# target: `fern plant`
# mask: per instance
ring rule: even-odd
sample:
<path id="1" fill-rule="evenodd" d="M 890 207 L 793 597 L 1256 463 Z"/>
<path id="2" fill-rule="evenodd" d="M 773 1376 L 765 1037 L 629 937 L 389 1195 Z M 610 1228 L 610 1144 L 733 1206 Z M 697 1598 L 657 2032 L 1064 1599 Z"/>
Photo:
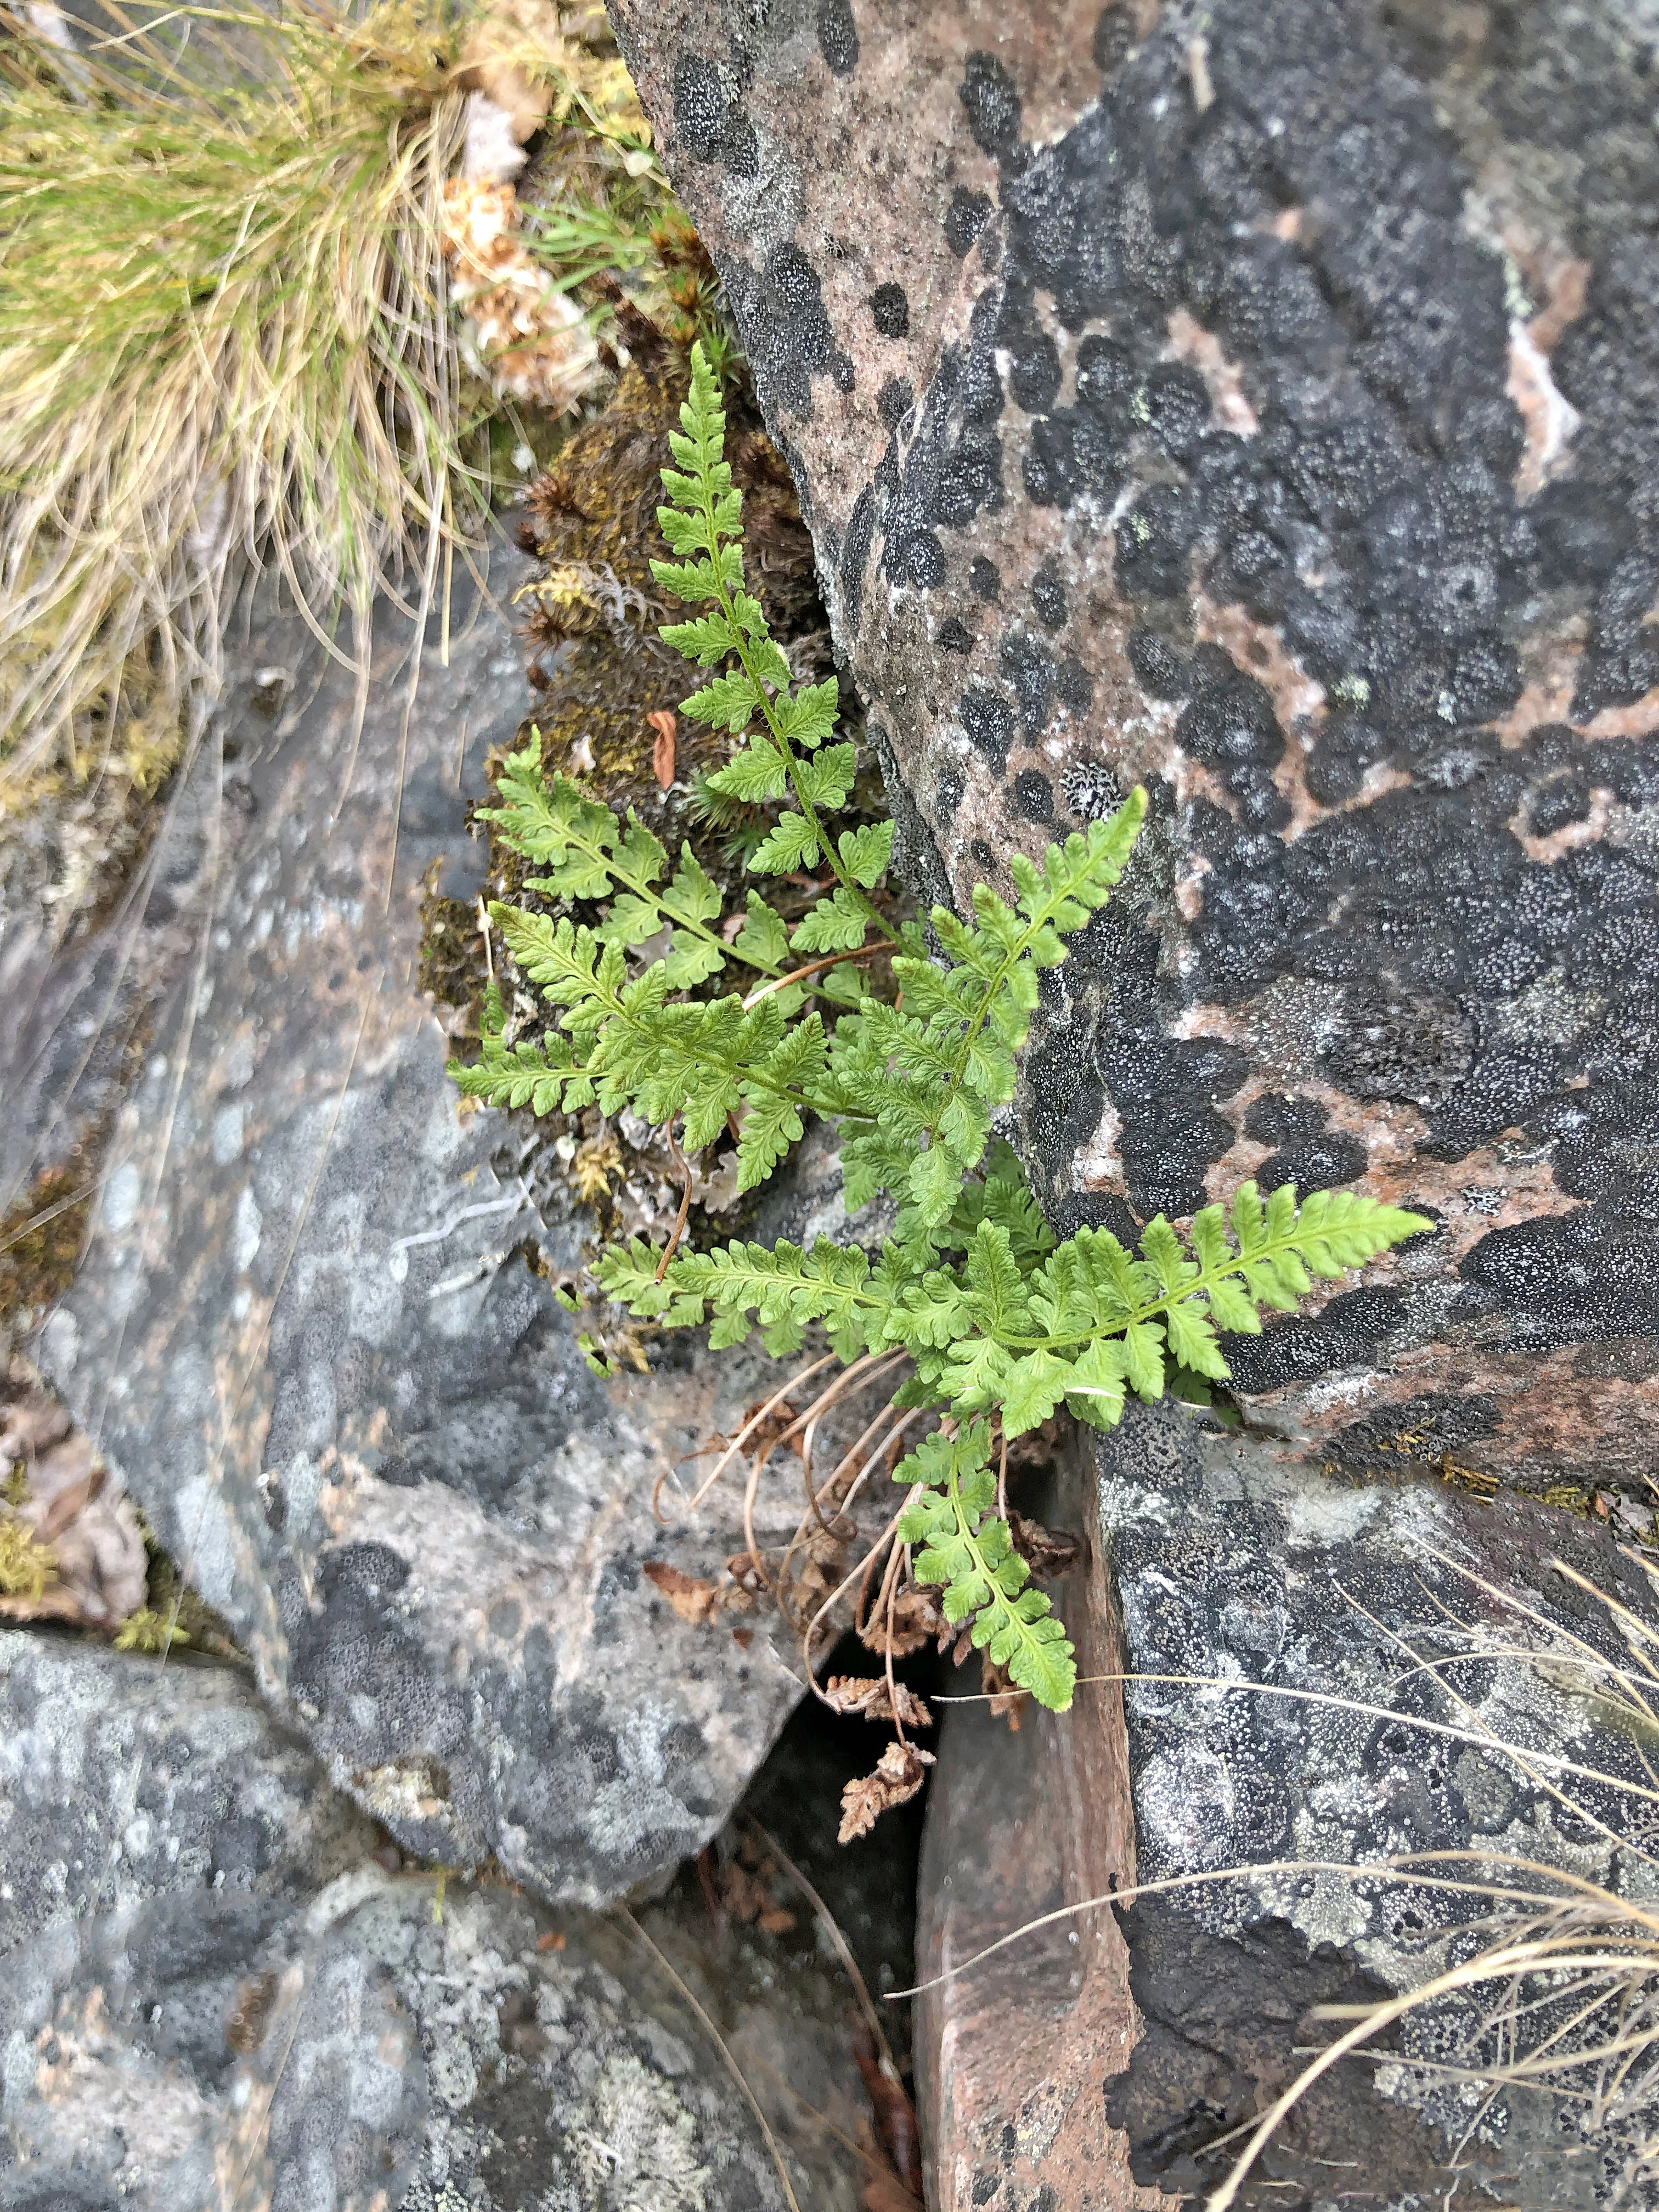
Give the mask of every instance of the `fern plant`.
<path id="1" fill-rule="evenodd" d="M 756 889 L 724 927 L 721 893 L 685 845 L 676 862 L 632 813 L 625 823 L 562 775 L 544 774 L 535 737 L 505 764 L 492 819 L 507 844 L 538 867 L 526 886 L 554 900 L 598 904 L 597 923 L 498 903 L 490 910 L 521 970 L 559 1012 L 540 1038 L 508 1037 L 492 993 L 479 1061 L 451 1071 L 471 1096 L 541 1113 L 591 1104 L 683 1127 L 688 1153 L 736 1127 L 739 1191 L 763 1183 L 814 1115 L 836 1129 L 848 1212 L 890 1193 L 896 1220 L 877 1259 L 821 1237 L 812 1249 L 737 1242 L 702 1253 L 635 1241 L 600 1260 L 599 1287 L 635 1315 L 668 1327 L 708 1325 L 714 1348 L 740 1343 L 755 1326 L 774 1356 L 793 1353 L 818 1325 L 842 1359 L 902 1351 L 915 1364 L 898 1403 L 938 1410 L 941 1425 L 895 1471 L 915 1494 L 898 1526 L 917 1581 L 943 1586 L 942 1610 L 1020 1686 L 1057 1711 L 1071 1702 L 1073 1649 L 1015 1549 L 991 1472 L 994 1415 L 1006 1440 L 1040 1424 L 1061 1406 L 1099 1429 L 1115 1424 L 1130 1394 L 1152 1401 L 1190 1378 L 1228 1378 L 1219 1332 L 1258 1333 L 1262 1310 L 1291 1310 L 1320 1277 L 1337 1277 L 1432 1224 L 1357 1194 L 1238 1188 L 1231 1208 L 1205 1207 L 1183 1233 L 1159 1215 L 1131 1250 L 1104 1230 L 1057 1241 L 991 1120 L 1010 1099 L 1045 970 L 1118 882 L 1145 813 L 1143 793 L 1034 862 L 1012 856 L 1013 904 L 977 884 L 969 918 L 936 906 L 930 927 L 891 923 L 877 896 L 892 857 L 893 823 L 832 829 L 854 784 L 854 747 L 836 738 L 836 683 L 797 684 L 743 577 L 740 498 L 722 456 L 725 422 L 716 380 L 698 346 L 659 519 L 675 559 L 653 564 L 660 586 L 697 612 L 661 635 L 711 676 L 679 710 L 742 740 L 709 783 L 715 799 L 783 805 L 746 866 L 751 877 L 811 877 L 811 902 L 793 929 Z M 866 970 L 878 955 L 898 988 L 890 1002 Z"/>

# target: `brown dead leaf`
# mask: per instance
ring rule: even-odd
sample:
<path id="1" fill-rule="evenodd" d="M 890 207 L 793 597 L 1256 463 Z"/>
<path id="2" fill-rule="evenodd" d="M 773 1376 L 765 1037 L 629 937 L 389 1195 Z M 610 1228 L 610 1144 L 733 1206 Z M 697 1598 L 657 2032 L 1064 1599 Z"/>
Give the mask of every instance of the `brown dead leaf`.
<path id="1" fill-rule="evenodd" d="M 641 1565 L 644 1577 L 659 1591 L 678 1617 L 693 1626 L 708 1622 L 721 1607 L 721 1594 L 715 1583 L 690 1576 L 668 1562 L 647 1561 Z"/>
<path id="2" fill-rule="evenodd" d="M 921 2212 L 922 2198 L 914 2194 L 891 2169 L 872 2157 L 866 2162 L 866 2175 L 860 2198 L 861 2212 Z"/>
<path id="3" fill-rule="evenodd" d="M 664 708 L 647 713 L 646 722 L 657 732 L 653 756 L 653 772 L 660 787 L 666 791 L 675 781 L 678 720 L 673 710 Z"/>
<path id="4" fill-rule="evenodd" d="M 1067 1533 L 1053 1531 L 1012 1509 L 1008 1515 L 1009 1529 L 1015 1550 L 1024 1558 L 1035 1580 L 1051 1580 L 1066 1575 L 1077 1565 L 1081 1548 L 1078 1540 Z"/>
<path id="5" fill-rule="evenodd" d="M 847 1543 L 832 1525 L 831 1529 L 817 1528 L 795 1553 L 791 1568 L 790 1595 L 794 1613 L 803 1619 L 817 1609 L 839 1586 L 846 1572 Z"/>
<path id="6" fill-rule="evenodd" d="M 890 1636 L 885 1608 L 865 1624 L 860 1639 L 869 1650 L 882 1656 L 905 1656 L 921 1648 L 944 1627 L 935 1591 L 910 1586 L 898 1591 L 892 1609 Z"/>
<path id="7" fill-rule="evenodd" d="M 902 1682 L 890 1686 L 885 1677 L 830 1676 L 823 1687 L 825 1698 L 837 1712 L 856 1714 L 873 1721 L 896 1721 L 904 1727 L 927 1728 L 934 1723 L 927 1703 Z"/>
<path id="8" fill-rule="evenodd" d="M 795 1914 L 779 1905 L 771 1886 L 782 1874 L 778 1862 L 752 1835 L 744 1834 L 730 1856 L 721 1860 L 713 1847 L 707 1847 L 696 1862 L 698 1876 L 712 1913 L 720 1921 L 728 1916 L 744 1924 L 756 1924 L 765 1933 L 777 1936 L 792 1931 L 798 1923 Z"/>
<path id="9" fill-rule="evenodd" d="M 800 1418 L 794 1409 L 786 1403 L 776 1407 L 756 1425 L 745 1438 L 745 1449 L 750 1455 L 761 1455 L 784 1444 L 785 1435 Z M 786 1448 L 800 1458 L 802 1453 L 801 1437 L 799 1431 L 787 1439 Z M 756 1404 L 745 1409 L 741 1426 L 746 1426 L 765 1401 L 757 1401 Z"/>
<path id="10" fill-rule="evenodd" d="M 842 1816 L 837 1840 L 843 1844 L 869 1832 L 883 1812 L 908 1802 L 918 1793 L 924 1783 L 926 1768 L 934 1763 L 934 1755 L 915 1746 L 892 1741 L 886 1746 L 872 1773 L 848 1782 L 842 1794 Z"/>
<path id="11" fill-rule="evenodd" d="M 1006 1717 L 1011 1732 L 1018 1733 L 1029 1693 L 1015 1686 L 1006 1667 L 992 1661 L 988 1655 L 981 1653 L 981 1687 L 989 1698 L 989 1713 L 994 1717 Z"/>
<path id="12" fill-rule="evenodd" d="M 863 2151 L 869 2175 L 863 2202 L 867 2212 L 909 2212 L 921 2204 L 924 2185 L 918 2126 L 915 2107 L 890 2054 L 878 2053 L 867 2030 L 861 2028 L 854 2034 L 853 2051 L 871 2106 L 872 2124 L 868 2135 L 861 2129 Z"/>
<path id="13" fill-rule="evenodd" d="M 73 1427 L 61 1407 L 45 1393 L 34 1392 L 0 1411 L 0 1468 L 9 1479 L 3 1517 L 8 1557 L 15 1556 L 15 1570 L 4 1578 L 11 1585 L 0 1598 L 0 1615 L 20 1620 L 58 1620 L 112 1631 L 144 1605 L 148 1591 L 148 1559 L 136 1513 L 128 1499 L 112 1485 L 86 1433 Z"/>

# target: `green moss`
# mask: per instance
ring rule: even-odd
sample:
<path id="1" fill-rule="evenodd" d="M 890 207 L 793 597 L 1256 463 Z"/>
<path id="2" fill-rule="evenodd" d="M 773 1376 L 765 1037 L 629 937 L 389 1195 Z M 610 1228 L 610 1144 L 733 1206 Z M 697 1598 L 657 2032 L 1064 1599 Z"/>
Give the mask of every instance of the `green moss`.
<path id="1" fill-rule="evenodd" d="M 161 1548 L 146 1522 L 142 1528 L 148 1555 L 148 1606 L 123 1626 L 122 1636 L 131 1628 L 136 1630 L 131 1644 L 120 1647 L 151 1650 L 165 1650 L 168 1640 L 218 1657 L 240 1660 L 246 1656 L 236 1641 L 229 1622 L 185 1582 L 170 1554 Z"/>
<path id="2" fill-rule="evenodd" d="M 0 1220 L 0 1325 L 14 1320 L 25 1322 L 61 1297 L 72 1279 L 95 1189 L 95 1176 L 83 1147 L 66 1164 L 40 1175 Z"/>
<path id="3" fill-rule="evenodd" d="M 50 1546 L 40 1544 L 31 1526 L 11 1513 L 0 1513 L 0 1595 L 22 1598 L 32 1604 L 39 1604 L 49 1583 L 57 1579 L 55 1556 Z"/>

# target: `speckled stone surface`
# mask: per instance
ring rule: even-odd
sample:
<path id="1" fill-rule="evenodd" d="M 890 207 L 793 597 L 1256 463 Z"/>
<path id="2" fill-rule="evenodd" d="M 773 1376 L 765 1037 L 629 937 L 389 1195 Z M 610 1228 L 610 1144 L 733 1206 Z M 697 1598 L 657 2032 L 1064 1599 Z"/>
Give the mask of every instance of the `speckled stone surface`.
<path id="1" fill-rule="evenodd" d="M 743 1632 L 682 1622 L 640 1571 L 650 1558 L 708 1576 L 743 1545 L 740 1487 L 726 1485 L 689 1529 L 653 1521 L 653 1486 L 779 1377 L 765 1358 L 671 1349 L 660 1371 L 605 1385 L 587 1370 L 570 1319 L 524 1255 L 530 1242 L 568 1273 L 579 1230 L 532 1209 L 504 1117 L 465 1106 L 445 1075 L 446 1039 L 417 983 L 421 894 L 434 866 L 458 897 L 481 883 L 482 854 L 464 825 L 488 746 L 510 739 L 532 701 L 507 607 L 518 557 L 498 548 L 491 603 L 456 629 L 446 668 L 434 638 L 408 717 L 399 639 L 386 624 L 361 732 L 353 733 L 349 676 L 319 671 L 298 623 L 262 614 L 245 646 L 205 772 L 224 776 L 216 895 L 112 1139 L 91 1240 L 75 1286 L 42 1331 L 40 1358 L 190 1579 L 232 1621 L 268 1698 L 314 1745 L 331 1776 L 417 1855 L 469 1866 L 491 1856 L 548 1897 L 599 1902 L 674 1868 L 723 1821 L 799 1696 L 787 1633 L 761 1607 Z M 786 1542 L 801 1509 L 781 1482 L 760 1499 L 759 1540 Z"/>
<path id="2" fill-rule="evenodd" d="M 1328 1455 L 1457 1460 L 1533 1489 L 1587 1470 L 1636 1480 L 1659 1441 L 1655 1082 L 1659 793 L 1659 280 L 1649 10 L 1602 0 L 1571 10 L 1290 0 L 884 6 L 620 2 L 615 13 L 671 170 L 722 268 L 774 434 L 792 459 L 844 652 L 886 748 L 913 876 L 957 896 L 1145 781 L 1152 813 L 1131 879 L 1053 979 L 1022 1104 L 1029 1158 L 1060 1222 L 1188 1213 L 1240 1181 L 1363 1183 L 1443 1224 L 1426 1251 L 1236 1349 L 1241 1387 Z"/>
<path id="3" fill-rule="evenodd" d="M 1614 1550 L 1542 1506 L 1480 1506 L 1446 1486 L 1642 1486 L 1659 1438 L 1658 1071 L 1659 303 L 1652 11 L 1626 0 L 1448 9 L 1435 0 L 1121 0 L 1109 6 L 618 0 L 614 12 L 671 172 L 717 258 L 830 586 L 836 643 L 862 690 L 915 884 L 955 901 L 1145 783 L 1150 821 L 1120 893 L 1050 978 L 1015 1113 L 1025 1161 L 1057 1225 L 1186 1215 L 1238 1184 L 1357 1185 L 1431 1215 L 1437 1233 L 1229 1349 L 1247 1429 L 1235 1443 L 1140 1416 L 1106 1448 L 1103 1567 L 1079 1613 L 1131 1670 L 1252 1672 L 1333 1693 L 1391 1680 L 1398 1650 L 1338 1597 L 1345 1577 L 1398 1634 L 1463 1585 L 1421 1554 L 1425 1535 L 1516 1590 L 1547 1586 L 1553 1547 L 1624 1577 Z M 941 2205 L 1097 2209 L 1188 2200 L 1213 2180 L 1206 2150 L 1282 2081 L 1307 2008 L 1388 1989 L 1408 1966 L 1389 1931 L 1291 1883 L 1216 1907 L 1143 1906 L 1086 1961 L 1049 1946 L 997 1988 L 1046 2060 L 1048 2094 L 989 2046 L 1004 2012 L 966 1983 L 932 2015 L 933 2185 Z M 946 1731 L 922 1906 L 936 1960 L 1094 1878 L 1143 1870 L 1438 1844 L 1517 1826 L 1547 1858 L 1578 1866 L 1583 1843 L 1535 1792 L 1462 1768 L 1383 1723 L 1369 1735 L 1273 1702 L 1172 1687 L 1113 1719 L 1079 1710 L 1039 1754 Z M 1398 2068 L 1381 2096 L 1345 2077 L 1249 2202 L 1285 2206 L 1440 2204 L 1457 2119 Z M 1512 2102 L 1468 2152 L 1505 2203 L 1648 2203 L 1653 2183 Z M 1504 1677 L 1498 1709 L 1583 1742 L 1587 1718 Z M 1121 2071 L 1125 1978 L 1139 2039 Z"/>
<path id="4" fill-rule="evenodd" d="M 20 1631 L 0 1631 L 0 2199 L 7 2212 L 787 2212 L 780 2158 L 799 2205 L 854 2212 L 859 2088 L 839 1969 L 748 1929 L 714 1925 L 700 1893 L 674 1896 L 632 1923 L 548 1909 L 498 1876 L 487 1887 L 385 1869 L 374 1828 L 268 1713 L 239 1671 L 141 1659 Z M 712 2027 L 751 2084 L 773 2143 L 711 2035 Z"/>
<path id="5" fill-rule="evenodd" d="M 1028 2212 L 1031 2206 L 1127 2212 L 1200 2203 L 1225 2177 L 1246 2129 L 1328 2036 L 1314 2008 L 1382 2002 L 1473 1954 L 1485 1901 L 1352 1871 L 1361 1864 L 1435 1853 L 1492 1852 L 1509 1865 L 1419 1862 L 1418 1872 L 1512 1881 L 1522 1861 L 1644 1901 L 1659 1893 L 1648 1837 L 1645 1743 L 1590 1686 L 1587 1658 L 1611 1671 L 1632 1663 L 1613 1607 L 1659 1637 L 1656 1583 L 1600 1532 L 1530 1502 L 1481 1503 L 1443 1486 L 1340 1485 L 1261 1442 L 1208 1428 L 1174 1408 L 1135 1408 L 1097 1457 L 1075 1457 L 1043 1517 L 1085 1538 L 1085 1560 L 1054 1595 L 1079 1641 L 1080 1689 L 1065 1720 L 1028 1713 L 1018 1734 L 971 1705 L 948 1714 L 928 1815 L 921 1879 L 918 2098 L 939 2212 Z M 1525 2088 L 1496 2096 L 1427 2068 L 1478 2069 L 1492 1988 L 1410 2014 L 1362 2059 L 1316 2083 L 1280 2129 L 1239 2203 L 1417 2212 L 1454 2195 L 1523 2212 L 1637 2211 L 1655 2201 L 1654 2113 L 1638 2099 L 1594 2128 L 1577 2105 Z M 1139 1885 L 1175 1884 L 1112 1910 L 1063 1911 Z"/>

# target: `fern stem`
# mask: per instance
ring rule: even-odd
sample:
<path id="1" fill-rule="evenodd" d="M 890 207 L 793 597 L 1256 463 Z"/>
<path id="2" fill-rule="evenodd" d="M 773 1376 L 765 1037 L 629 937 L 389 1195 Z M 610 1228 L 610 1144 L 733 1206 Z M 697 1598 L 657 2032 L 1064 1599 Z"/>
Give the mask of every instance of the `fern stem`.
<path id="1" fill-rule="evenodd" d="M 773 971 L 773 980 L 750 993 L 743 1001 L 744 1011 L 748 1012 L 766 997 L 843 963 L 868 959 L 890 948 L 892 939 L 884 944 L 862 946 L 827 956 L 787 974 L 779 975 Z"/>
<path id="2" fill-rule="evenodd" d="M 1248 1267 L 1281 1257 L 1298 1255 L 1300 1245 L 1306 1243 L 1306 1231 L 1298 1232 L 1294 1221 L 1290 1233 L 1248 1254 L 1235 1255 L 1229 1264 L 1201 1271 L 1193 1280 L 1107 1322 L 1086 1327 L 1073 1334 L 1026 1337 L 990 1331 L 998 1345 L 1019 1352 L 1061 1350 L 1119 1335 L 1130 1328 L 1158 1317 L 1175 1305 L 1187 1302 L 1230 1275 L 1240 1273 Z"/>
<path id="3" fill-rule="evenodd" d="M 773 742 L 785 763 L 793 796 L 839 884 L 864 912 L 867 926 L 873 926 L 890 945 L 894 942 L 875 903 L 850 874 L 822 823 L 814 804 L 801 791 L 797 773 L 797 757 L 772 703 L 753 659 L 729 589 L 720 572 L 719 553 L 720 532 L 712 492 L 706 479 L 700 485 L 700 506 L 708 532 L 716 600 L 728 625 L 740 664 L 753 688 Z"/>

